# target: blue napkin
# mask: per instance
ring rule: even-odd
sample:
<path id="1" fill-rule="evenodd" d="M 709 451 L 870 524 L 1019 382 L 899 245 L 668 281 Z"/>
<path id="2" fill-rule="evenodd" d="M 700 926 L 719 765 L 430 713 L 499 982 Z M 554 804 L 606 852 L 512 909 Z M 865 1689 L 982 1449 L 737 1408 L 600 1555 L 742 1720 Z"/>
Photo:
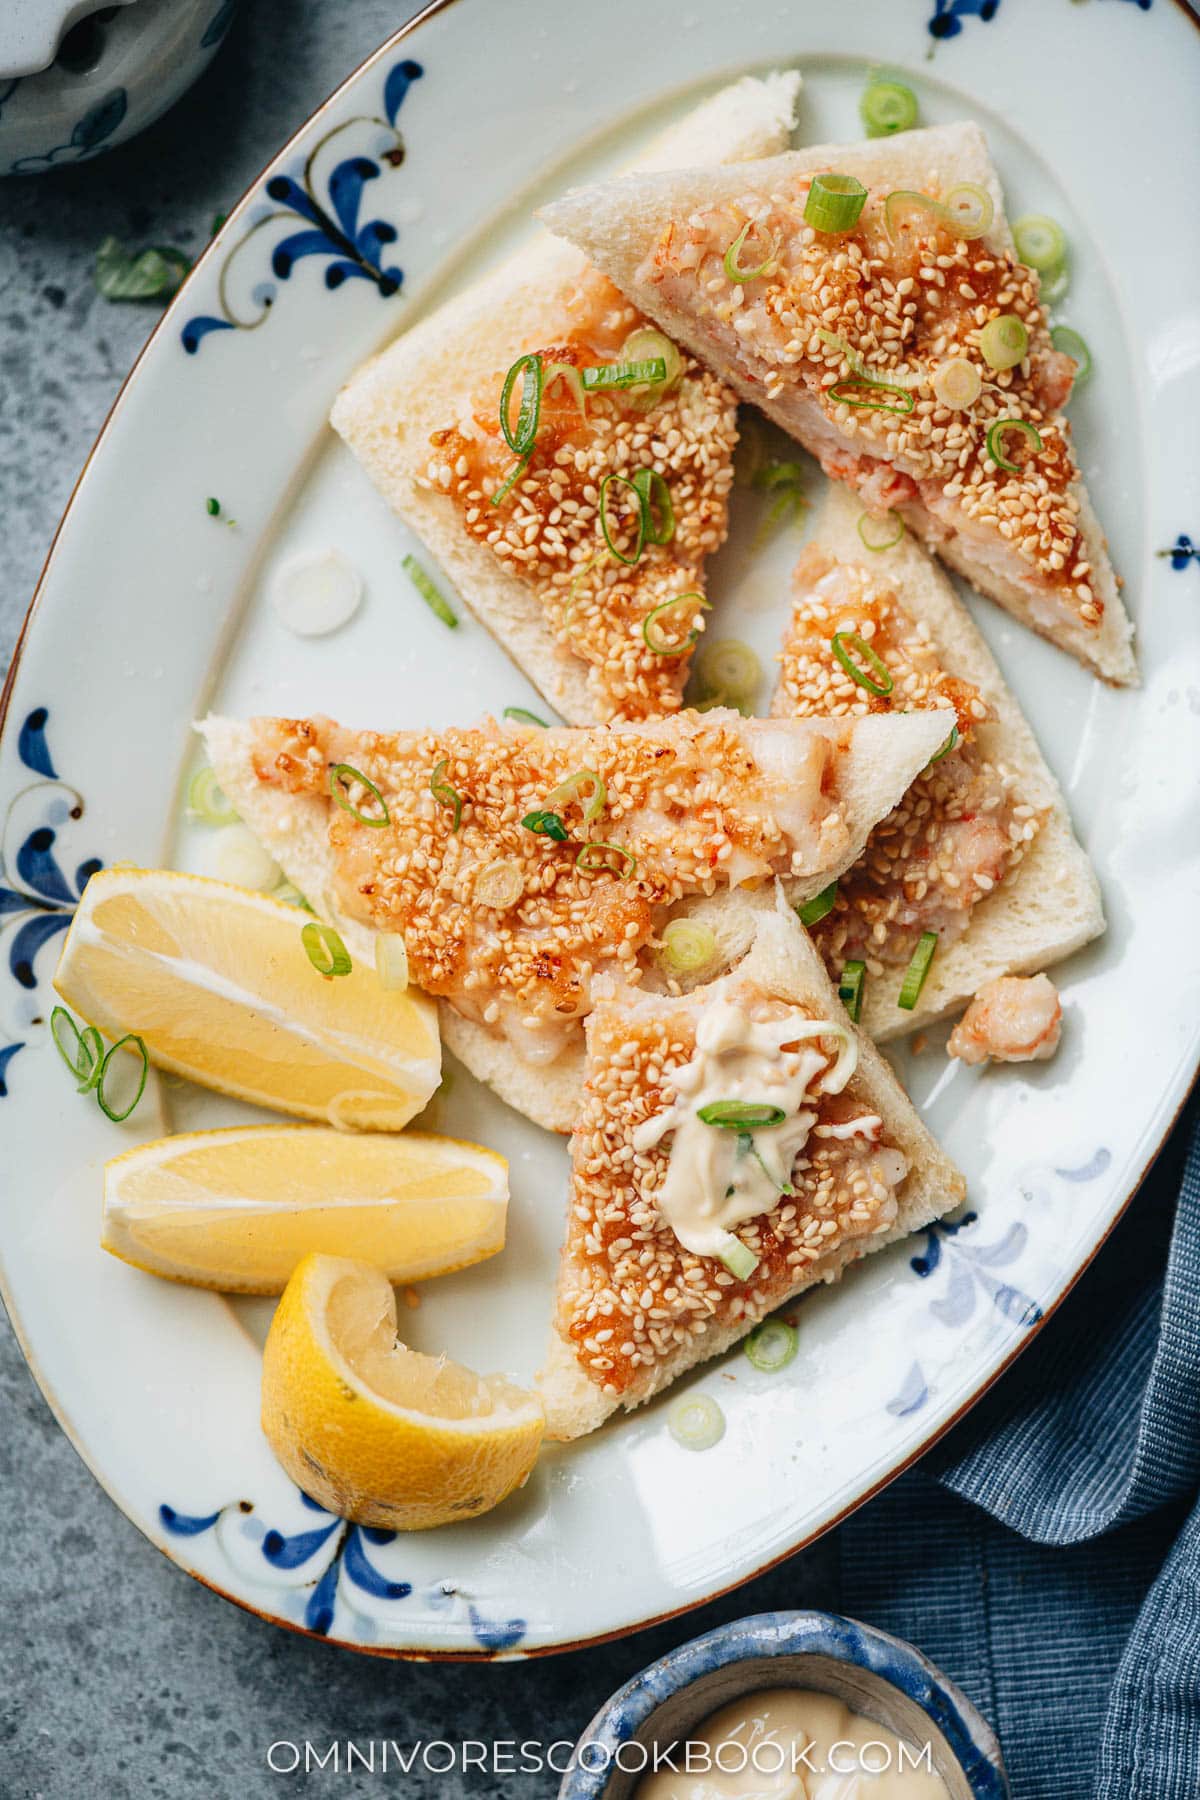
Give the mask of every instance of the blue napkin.
<path id="1" fill-rule="evenodd" d="M 1198 1800 L 1200 1781 L 1200 1105 L 1191 1106 L 1127 1215 L 1078 1288 L 990 1397 L 912 1473 L 851 1519 L 840 1531 L 842 1609 L 912 1640 L 962 1685 L 1000 1734 L 1016 1800 Z"/>

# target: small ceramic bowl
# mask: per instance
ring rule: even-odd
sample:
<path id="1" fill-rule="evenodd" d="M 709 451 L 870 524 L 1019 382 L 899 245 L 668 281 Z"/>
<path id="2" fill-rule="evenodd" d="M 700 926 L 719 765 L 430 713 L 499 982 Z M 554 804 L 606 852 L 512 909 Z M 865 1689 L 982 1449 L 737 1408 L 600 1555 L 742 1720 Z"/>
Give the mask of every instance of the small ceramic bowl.
<path id="1" fill-rule="evenodd" d="M 931 1743 L 933 1767 L 945 1783 L 950 1800 L 1012 1800 L 997 1737 L 963 1693 L 911 1645 L 870 1626 L 836 1615 L 818 1612 L 779 1612 L 758 1615 L 727 1624 L 668 1653 L 626 1684 L 600 1710 L 581 1737 L 560 1788 L 560 1800 L 632 1800 L 641 1777 L 639 1752 L 616 1753 L 626 1744 L 667 1746 L 684 1738 L 721 1706 L 765 1688 L 788 1687 L 814 1689 L 837 1697 L 852 1710 L 875 1721 L 915 1748 Z"/>
<path id="2" fill-rule="evenodd" d="M 175 103 L 207 66 L 232 22 L 237 0 L 135 0 L 134 4 L 81 6 L 59 0 L 46 14 L 57 18 L 63 32 L 37 44 L 10 33 L 0 34 L 0 51 L 9 61 L 0 63 L 0 175 L 38 173 L 97 156 L 141 131 Z M 34 73 L 21 73 L 50 46 L 53 59 Z"/>

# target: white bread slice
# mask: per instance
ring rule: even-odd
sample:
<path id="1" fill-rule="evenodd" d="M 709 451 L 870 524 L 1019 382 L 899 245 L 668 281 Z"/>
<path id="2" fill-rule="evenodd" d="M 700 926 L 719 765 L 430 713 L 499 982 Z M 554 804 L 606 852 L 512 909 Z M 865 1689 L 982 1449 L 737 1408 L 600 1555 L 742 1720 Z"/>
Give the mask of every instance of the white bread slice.
<path id="1" fill-rule="evenodd" d="M 858 530 L 862 507 L 849 488 L 830 483 L 814 515 L 810 542 L 844 563 L 869 565 L 869 574 L 891 584 L 905 609 L 928 628 L 945 672 L 975 685 L 994 717 L 977 729 L 978 742 L 985 757 L 1012 770 L 1021 799 L 1047 815 L 1037 838 L 1006 880 L 974 908 L 965 934 L 936 955 L 913 1012 L 903 1012 L 896 1003 L 905 971 L 895 967 L 866 979 L 861 1024 L 877 1042 L 893 1039 L 954 1014 L 987 982 L 1005 974 L 1030 974 L 1044 970 L 1101 934 L 1106 929 L 1099 886 L 1087 855 L 1075 838 L 1063 793 L 1041 754 L 1036 738 L 983 639 L 944 574 L 910 535 L 883 552 L 865 552 Z M 786 694 L 777 689 L 774 712 L 787 717 L 790 710 Z"/>
<path id="2" fill-rule="evenodd" d="M 847 437 L 797 382 L 786 383 L 776 399 L 768 397 L 763 382 L 717 347 L 709 328 L 666 300 L 656 284 L 640 278 L 641 266 L 668 225 L 719 202 L 753 195 L 764 200 L 813 170 L 836 168 L 869 186 L 940 193 L 959 183 L 972 183 L 990 194 L 996 213 L 987 243 L 1003 251 L 1013 247 L 999 181 L 981 129 L 964 122 L 852 145 L 810 147 L 739 169 L 700 168 L 671 174 L 626 177 L 574 191 L 539 212 L 548 227 L 583 250 L 644 313 L 815 454 L 839 452 L 857 460 L 865 449 L 861 437 Z M 1081 509 L 1078 522 L 1095 592 L 1105 607 L 1100 625 L 1092 626 L 1047 601 L 1046 591 L 1023 574 L 1013 579 L 1010 556 L 999 533 L 971 523 L 961 508 L 935 519 L 920 499 L 897 506 L 913 529 L 981 592 L 1114 684 L 1135 684 L 1138 678 L 1132 647 L 1132 627 L 1121 602 L 1103 535 L 1081 478 L 1070 488 Z"/>
<path id="3" fill-rule="evenodd" d="M 572 1346 L 556 1324 L 537 1384 L 546 1408 L 548 1436 L 563 1440 L 592 1431 L 618 1408 L 632 1409 L 661 1391 L 697 1364 L 721 1354 L 747 1334 L 760 1319 L 817 1282 L 832 1282 L 861 1257 L 919 1229 L 958 1206 L 965 1195 L 965 1181 L 920 1120 L 882 1056 L 863 1033 L 857 1033 L 858 1065 L 846 1091 L 883 1119 L 882 1141 L 903 1151 L 910 1166 L 899 1190 L 895 1222 L 877 1235 L 852 1237 L 810 1266 L 793 1286 L 763 1294 L 761 1304 L 737 1321 L 727 1321 L 676 1347 L 621 1397 L 609 1393 L 585 1371 Z M 760 913 L 753 945 L 736 971 L 776 998 L 805 1007 L 816 1016 L 844 1021 L 844 1012 L 809 937 L 785 905 Z M 586 1229 L 568 1205 L 567 1235 L 560 1268 L 560 1289 L 580 1248 L 580 1234 Z M 680 1003 L 630 991 L 617 999 L 630 1018 Z M 586 1153 L 579 1136 L 572 1141 L 573 1155 Z M 700 988 L 689 998 L 702 1001 L 711 990 Z M 585 1114 L 580 1129 L 590 1129 Z"/>
<path id="4" fill-rule="evenodd" d="M 341 932 L 351 953 L 373 957 L 373 933 L 360 923 L 345 916 L 337 903 L 334 865 L 328 837 L 331 802 L 323 797 L 292 794 L 260 780 L 255 771 L 253 723 L 211 715 L 197 726 L 218 781 L 238 813 L 317 912 Z M 838 796 L 850 835 L 846 851 L 833 865 L 792 884 L 791 898 L 798 902 L 818 891 L 859 856 L 873 825 L 891 810 L 946 736 L 946 714 L 931 711 L 891 717 L 882 714 L 855 722 L 845 752 L 838 758 Z M 519 1057 L 506 1039 L 463 1017 L 445 1000 L 438 1002 L 443 1042 L 468 1069 L 520 1112 L 545 1128 L 568 1134 L 575 1118 L 583 1079 L 583 1039 L 549 1064 L 533 1065 Z M 696 903 L 695 909 L 720 920 L 719 936 L 725 956 L 743 953 L 762 908 L 770 903 L 765 891 L 734 890 Z M 674 720 L 638 729 L 668 733 L 697 728 L 699 715 L 685 714 Z M 781 729 L 774 721 L 738 721 L 750 740 Z M 829 732 L 828 721 L 811 721 L 813 729 Z"/>
<path id="5" fill-rule="evenodd" d="M 550 629 L 535 587 L 511 571 L 465 529 L 457 504 L 448 495 L 417 485 L 430 457 L 430 434 L 461 414 L 465 397 L 526 349 L 545 343 L 547 307 L 586 267 L 585 257 L 539 229 L 536 237 L 488 277 L 417 323 L 353 375 L 335 401 L 330 419 L 393 510 L 422 538 L 466 603 L 564 718 L 577 725 L 596 721 L 596 703 L 586 681 L 587 664 L 563 648 Z M 761 78 L 745 77 L 715 95 L 656 139 L 637 162 L 644 169 L 672 168 L 700 158 L 733 162 L 778 153 L 789 141 L 800 82 L 797 72 L 781 72 Z"/>

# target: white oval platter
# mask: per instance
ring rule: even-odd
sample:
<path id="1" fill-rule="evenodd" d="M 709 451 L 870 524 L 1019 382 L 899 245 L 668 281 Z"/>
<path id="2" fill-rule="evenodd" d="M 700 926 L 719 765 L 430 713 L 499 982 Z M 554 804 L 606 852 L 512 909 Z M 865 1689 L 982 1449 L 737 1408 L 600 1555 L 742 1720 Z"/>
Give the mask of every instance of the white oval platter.
<path id="1" fill-rule="evenodd" d="M 1027 1343 L 1108 1234 L 1162 1141 L 1195 1071 L 1198 885 L 1194 799 L 1200 756 L 1200 244 L 1181 214 L 1178 169 L 1196 134 L 1200 31 L 1176 0 L 799 0 L 732 9 L 722 0 L 683 0 L 661 35 L 647 31 L 644 0 L 564 11 L 559 0 L 435 4 L 341 87 L 247 194 L 172 305 L 118 400 L 61 527 L 8 688 L 0 765 L 0 1020 L 5 1179 L 0 1214 L 2 1288 L 28 1358 L 63 1427 L 117 1504 L 180 1566 L 264 1617 L 368 1650 L 417 1655 L 514 1656 L 567 1647 L 692 1607 L 809 1541 L 920 1454 Z M 259 1347 L 270 1309 L 157 1282 L 105 1256 L 96 1242 L 102 1161 L 141 1136 L 246 1114 L 186 1088 L 158 1086 L 119 1130 L 73 1093 L 47 1037 L 54 955 L 94 860 L 208 867 L 204 835 L 181 836 L 180 784 L 195 762 L 189 722 L 205 710 L 327 713 L 366 726 L 444 725 L 538 698 L 470 618 L 451 634 L 420 603 L 399 567 L 410 541 L 324 424 L 331 397 L 358 361 L 510 245 L 540 198 L 624 158 L 652 128 L 737 74 L 791 65 L 803 71 L 799 140 L 854 138 L 863 78 L 881 62 L 913 82 L 926 123 L 973 115 L 987 129 L 1015 214 L 1046 210 L 1065 223 L 1074 251 L 1068 318 L 1092 343 L 1097 373 L 1073 407 L 1083 459 L 1138 626 L 1144 687 L 1113 693 L 982 602 L 972 607 L 1040 735 L 1101 875 L 1111 928 L 1063 969 L 1065 1045 L 1051 1065 L 979 1073 L 945 1061 L 938 1040 L 903 1066 L 916 1101 L 970 1179 L 969 1214 L 882 1255 L 800 1307 L 801 1353 L 784 1376 L 767 1377 L 737 1355 L 696 1374 L 729 1419 L 724 1441 L 700 1458 L 672 1441 L 659 1403 L 575 1446 L 548 1450 L 525 1490 L 488 1518 L 404 1538 L 364 1532 L 313 1508 L 277 1467 L 258 1429 Z M 427 1287 L 407 1321 L 414 1344 L 528 1379 L 542 1355 L 567 1174 L 564 1149 L 458 1072 L 434 1109 L 441 1128 L 500 1147 L 512 1161 L 511 1237 L 501 1259 Z M 273 573 L 296 553 L 335 549 L 362 574 L 366 600 L 336 636 L 304 639 L 287 632 L 270 600 Z M 711 575 L 718 615 L 770 659 L 796 537 L 752 557 L 744 518 Z M 357 158 L 359 177 L 330 185 L 334 167 Z"/>

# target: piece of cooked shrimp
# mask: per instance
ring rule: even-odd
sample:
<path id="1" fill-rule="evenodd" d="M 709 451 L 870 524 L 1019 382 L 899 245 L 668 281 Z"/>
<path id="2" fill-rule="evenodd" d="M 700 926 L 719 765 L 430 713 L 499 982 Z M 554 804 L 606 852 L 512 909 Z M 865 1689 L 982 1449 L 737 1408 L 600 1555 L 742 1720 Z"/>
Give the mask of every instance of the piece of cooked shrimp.
<path id="1" fill-rule="evenodd" d="M 987 1060 L 1017 1062 L 1048 1059 L 1055 1053 L 1061 1037 L 1062 1005 L 1055 986 L 1044 973 L 1031 977 L 1003 976 L 987 984 L 979 991 L 954 1029 L 947 1044 L 947 1054 L 971 1066 Z"/>

